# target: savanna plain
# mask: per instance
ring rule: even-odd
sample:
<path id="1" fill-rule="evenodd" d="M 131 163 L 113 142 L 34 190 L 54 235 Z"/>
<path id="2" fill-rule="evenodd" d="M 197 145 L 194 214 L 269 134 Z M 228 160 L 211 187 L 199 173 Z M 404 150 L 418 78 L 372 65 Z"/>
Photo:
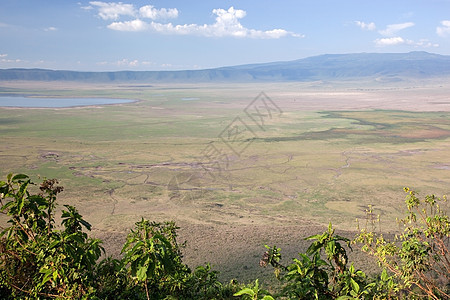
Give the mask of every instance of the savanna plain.
<path id="1" fill-rule="evenodd" d="M 258 266 L 265 244 L 281 247 L 286 258 L 293 257 L 308 246 L 302 238 L 323 231 L 330 221 L 344 236 L 352 237 L 357 229 L 357 218 L 362 224 L 366 217 L 365 211 L 370 204 L 381 220 L 381 231 L 394 234 L 398 229 L 395 219 L 405 213 L 403 187 L 410 187 L 423 196 L 432 193 L 440 196 L 450 193 L 450 86 L 447 80 L 426 82 L 385 83 L 352 81 L 330 82 L 243 84 L 220 83 L 212 84 L 100 84 L 60 82 L 0 82 L 0 95 L 23 95 L 33 97 L 99 97 L 132 99 L 137 101 L 127 104 L 64 108 L 0 108 L 0 175 L 4 178 L 9 172 L 29 174 L 38 183 L 40 178 L 57 178 L 65 189 L 59 198 L 59 204 L 75 205 L 93 227 L 93 235 L 102 239 L 108 255 L 118 256 L 127 233 L 141 217 L 156 221 L 174 220 L 180 228 L 180 241 L 187 241 L 183 254 L 186 262 L 193 266 L 209 262 L 221 273 L 221 278 L 247 280 L 264 277 L 273 271 Z"/>

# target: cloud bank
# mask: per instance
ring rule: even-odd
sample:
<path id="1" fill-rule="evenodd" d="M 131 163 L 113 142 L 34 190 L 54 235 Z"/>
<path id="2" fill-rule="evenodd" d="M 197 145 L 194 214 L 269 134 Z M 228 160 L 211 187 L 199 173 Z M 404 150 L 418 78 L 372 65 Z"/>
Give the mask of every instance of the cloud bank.
<path id="1" fill-rule="evenodd" d="M 148 31 L 162 34 L 185 35 L 194 35 L 208 37 L 229 37 L 244 38 L 267 39 L 275 39 L 288 36 L 297 37 L 304 37 L 304 36 L 282 29 L 263 30 L 251 29 L 244 27 L 239 21 L 247 15 L 245 11 L 231 7 L 228 9 L 213 9 L 212 12 L 215 16 L 215 22 L 212 24 L 188 24 L 176 25 L 172 23 L 157 22 L 156 20 L 176 19 L 180 12 L 175 8 L 162 8 L 158 9 L 151 5 L 142 6 L 138 9 L 131 4 L 95 1 L 90 1 L 90 9 L 97 8 L 97 15 L 104 20 L 114 20 L 106 27 L 112 30 L 135 32 Z M 122 16 L 132 17 L 132 20 L 123 21 L 119 20 Z M 142 19 L 149 19 L 152 21 L 145 21 Z"/>

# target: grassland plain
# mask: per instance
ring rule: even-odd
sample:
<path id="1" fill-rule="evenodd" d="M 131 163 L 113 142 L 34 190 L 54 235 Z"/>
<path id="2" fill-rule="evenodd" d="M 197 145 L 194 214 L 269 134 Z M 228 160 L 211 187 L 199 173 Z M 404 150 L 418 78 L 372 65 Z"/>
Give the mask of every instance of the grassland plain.
<path id="1" fill-rule="evenodd" d="M 330 220 L 337 228 L 350 234 L 356 227 L 355 218 L 364 218 L 364 209 L 371 203 L 384 221 L 384 231 L 395 232 L 394 219 L 403 213 L 403 186 L 415 188 L 421 193 L 450 194 L 450 86 L 444 82 L 409 83 L 402 86 L 370 85 L 354 82 L 334 83 L 314 83 L 166 85 L 133 84 L 101 85 L 73 83 L 0 82 L 0 94 L 60 97 L 110 97 L 140 100 L 129 104 L 56 109 L 28 109 L 0 108 L 0 174 L 3 178 L 9 172 L 22 172 L 38 177 L 58 178 L 66 189 L 59 201 L 75 205 L 95 229 L 94 233 L 105 240 L 108 253 L 116 255 L 128 229 L 142 217 L 154 220 L 175 220 L 181 227 L 181 239 L 189 241 L 185 250 L 186 259 L 192 266 L 209 261 L 221 271 L 225 279 L 236 277 L 243 279 L 255 278 L 269 272 L 257 267 L 264 243 L 280 245 L 289 257 L 305 247 L 300 238 L 321 231 Z M 262 119 L 244 112 L 263 90 L 277 106 Z M 230 138 L 238 127 L 246 130 Z M 211 161 L 211 155 L 222 152 Z"/>

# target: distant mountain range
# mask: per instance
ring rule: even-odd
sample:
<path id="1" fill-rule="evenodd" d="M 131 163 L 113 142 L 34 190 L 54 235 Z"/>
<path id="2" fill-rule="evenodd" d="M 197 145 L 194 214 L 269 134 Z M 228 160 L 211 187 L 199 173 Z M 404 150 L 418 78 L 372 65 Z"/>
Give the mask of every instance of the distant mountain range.
<path id="1" fill-rule="evenodd" d="M 85 72 L 41 69 L 0 69 L 0 81 L 20 80 L 43 81 L 117 82 L 202 82 L 266 82 L 333 80 L 361 79 L 368 78 L 378 79 L 393 81 L 409 79 L 418 79 L 450 76 L 450 56 L 417 51 L 406 53 L 369 53 L 347 54 L 326 54 L 292 61 L 254 64 L 199 70 L 167 71 L 128 71 L 106 72 Z"/>

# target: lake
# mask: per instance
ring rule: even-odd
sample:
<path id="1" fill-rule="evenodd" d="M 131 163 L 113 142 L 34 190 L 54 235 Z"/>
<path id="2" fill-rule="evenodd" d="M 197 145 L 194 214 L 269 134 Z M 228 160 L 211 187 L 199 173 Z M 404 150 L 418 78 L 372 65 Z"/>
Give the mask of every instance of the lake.
<path id="1" fill-rule="evenodd" d="M 100 105 L 119 104 L 135 102 L 135 100 L 124 99 L 104 98 L 63 98 L 41 97 L 8 96 L 0 96 L 0 107 L 10 107 L 33 108 L 64 108 L 85 106 Z"/>

